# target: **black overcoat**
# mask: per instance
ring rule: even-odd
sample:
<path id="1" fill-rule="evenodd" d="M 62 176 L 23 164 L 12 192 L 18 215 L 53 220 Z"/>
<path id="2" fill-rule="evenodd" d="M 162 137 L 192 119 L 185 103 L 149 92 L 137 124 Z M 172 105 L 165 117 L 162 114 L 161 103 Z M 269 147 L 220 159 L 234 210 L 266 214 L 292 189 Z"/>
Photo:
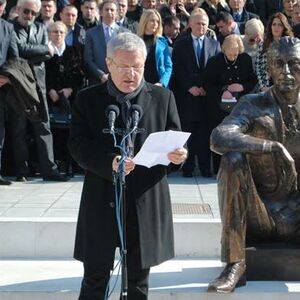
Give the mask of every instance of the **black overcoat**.
<path id="1" fill-rule="evenodd" d="M 208 114 L 210 126 L 213 128 L 221 122 L 226 114 L 220 110 L 221 95 L 224 91 L 223 88 L 228 85 L 235 83 L 241 84 L 244 89 L 240 94 L 240 96 L 251 92 L 254 88 L 257 82 L 257 79 L 253 69 L 251 57 L 245 53 L 240 53 L 234 63 L 227 63 L 222 52 L 209 60 L 204 71 L 203 82 L 204 88 L 207 93 Z"/>
<path id="2" fill-rule="evenodd" d="M 109 266 L 113 260 L 114 241 L 116 237 L 116 229 L 113 186 L 112 181 L 112 159 L 120 153 L 113 146 L 113 140 L 110 134 L 103 134 L 102 130 L 107 126 L 107 119 L 105 115 L 105 108 L 111 104 L 118 105 L 113 97 L 109 96 L 105 84 L 93 86 L 80 92 L 73 107 L 73 114 L 69 145 L 72 156 L 86 171 L 79 213 L 76 237 L 74 258 L 97 267 Z M 167 180 L 167 168 L 163 166 L 156 166 L 149 168 L 136 165 L 135 170 L 126 176 L 127 188 L 127 201 L 133 202 L 136 208 L 139 233 L 142 268 L 153 266 L 173 257 L 174 253 L 174 248 L 172 216 L 169 190 Z M 169 129 L 180 130 L 180 123 L 173 94 L 168 90 L 146 83 L 135 102 L 142 107 L 144 113 L 139 123 L 139 127 L 145 128 L 145 132 L 137 135 L 135 145 L 135 153 L 138 151 L 150 133 Z M 120 115 L 117 119 L 116 127 L 124 127 Z"/>

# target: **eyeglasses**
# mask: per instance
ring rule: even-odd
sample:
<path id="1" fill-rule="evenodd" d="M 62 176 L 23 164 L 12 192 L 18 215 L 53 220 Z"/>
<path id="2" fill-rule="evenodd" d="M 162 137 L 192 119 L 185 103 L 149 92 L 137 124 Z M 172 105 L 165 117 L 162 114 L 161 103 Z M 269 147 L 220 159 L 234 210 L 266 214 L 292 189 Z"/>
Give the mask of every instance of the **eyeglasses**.
<path id="1" fill-rule="evenodd" d="M 110 58 L 113 63 L 116 67 L 117 71 L 121 73 L 126 73 L 134 71 L 132 72 L 136 73 L 139 73 L 143 71 L 144 67 L 144 65 L 142 66 L 121 66 L 116 63 L 112 58 Z"/>
<path id="2" fill-rule="evenodd" d="M 60 34 L 62 35 L 65 34 L 65 31 L 61 30 L 55 30 L 51 31 L 51 33 Z"/>
<path id="3" fill-rule="evenodd" d="M 35 17 L 37 16 L 37 12 L 34 11 L 26 8 L 24 8 L 23 11 L 24 14 L 27 15 L 31 14 L 34 18 Z"/>

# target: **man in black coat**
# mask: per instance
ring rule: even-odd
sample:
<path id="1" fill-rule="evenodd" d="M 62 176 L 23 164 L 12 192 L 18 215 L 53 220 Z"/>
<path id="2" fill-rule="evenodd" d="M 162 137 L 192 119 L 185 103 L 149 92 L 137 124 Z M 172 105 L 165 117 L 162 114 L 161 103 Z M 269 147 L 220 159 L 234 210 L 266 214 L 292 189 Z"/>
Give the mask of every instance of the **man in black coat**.
<path id="1" fill-rule="evenodd" d="M 105 114 L 106 108 L 112 104 L 118 106 L 122 112 L 115 122 L 115 128 L 128 128 L 128 116 L 131 104 L 137 104 L 144 110 L 139 122 L 139 127 L 144 128 L 145 132 L 136 135 L 133 155 L 138 152 L 150 133 L 172 129 L 180 131 L 180 123 L 173 94 L 168 90 L 145 82 L 143 78 L 144 67 L 146 56 L 146 48 L 144 42 L 135 34 L 127 32 L 118 34 L 108 42 L 106 62 L 110 73 L 108 80 L 104 83 L 93 86 L 80 92 L 74 105 L 69 144 L 70 151 L 75 160 L 86 170 L 77 227 L 74 257 L 84 263 L 84 275 L 79 299 L 99 300 L 104 299 L 110 271 L 113 267 L 115 248 L 120 245 L 115 214 L 115 195 L 113 181 L 113 171 L 117 170 L 119 163 L 119 149 L 114 146 L 114 141 L 111 135 L 103 133 L 103 129 L 109 126 Z M 174 256 L 172 215 L 169 191 L 167 181 L 167 168 L 161 164 L 148 168 L 134 164 L 132 157 L 127 157 L 125 161 L 126 187 L 126 213 L 128 284 L 128 300 L 147 300 L 149 271 L 151 266 L 156 265 Z M 169 161 L 176 164 L 181 164 L 187 156 L 187 151 L 183 148 L 172 151 L 168 155 Z"/>
<path id="2" fill-rule="evenodd" d="M 38 91 L 42 96 L 47 116 L 48 114 L 48 108 L 46 98 L 45 75 L 45 70 L 44 61 L 48 59 L 53 55 L 54 51 L 53 47 L 48 42 L 47 32 L 43 24 L 34 21 L 40 9 L 42 3 L 38 0 L 27 0 L 25 1 L 19 1 L 17 5 L 17 10 L 18 16 L 13 23 L 15 32 L 17 37 L 17 41 L 20 57 L 26 59 L 34 72 L 38 87 Z M 52 134 L 50 130 L 49 117 L 48 119 L 38 122 L 31 122 L 36 141 L 40 170 L 44 180 L 64 181 L 67 179 L 60 175 L 54 162 L 53 149 Z M 25 116 L 14 112 L 11 119 L 13 136 L 12 137 L 14 149 L 15 162 L 17 177 L 17 181 L 26 181 L 26 176 L 29 172 L 28 163 L 29 155 L 26 143 L 27 125 L 28 121 Z"/>
<path id="3" fill-rule="evenodd" d="M 259 16 L 251 12 L 248 12 L 245 8 L 246 0 L 229 0 L 230 13 L 231 13 L 235 22 L 237 22 L 239 29 L 241 34 L 244 34 L 245 26 L 246 22 L 253 18 L 258 18 L 259 20 Z"/>
<path id="4" fill-rule="evenodd" d="M 128 1 L 126 0 L 118 0 L 119 8 L 119 18 L 117 22 L 118 25 L 125 28 L 134 33 L 138 32 L 137 31 L 138 23 L 137 21 L 129 21 L 126 15 L 126 14 L 128 10 Z"/>
<path id="5" fill-rule="evenodd" d="M 80 6 L 81 12 L 81 16 L 79 16 L 78 20 L 78 24 L 82 26 L 85 30 L 87 30 L 96 26 L 100 23 L 99 22 L 96 17 L 98 10 L 97 5 L 97 1 L 95 0 L 85 0 L 81 1 L 81 8 Z"/>
<path id="6" fill-rule="evenodd" d="M 6 0 L 0 0 L 0 39 L 1 43 L 0 52 L 0 68 L 6 62 L 7 58 L 14 57 L 18 57 L 18 49 L 16 41 L 16 37 L 12 25 L 2 19 L 1 16 L 3 15 L 6 5 Z M 4 99 L 5 101 L 5 95 L 4 86 L 9 83 L 8 78 L 4 76 L 0 76 L 0 172 L 1 170 L 1 156 L 4 143 L 5 131 L 5 104 Z M 3 179 L 0 174 L 0 185 L 10 185 L 11 183 L 10 181 Z"/>
<path id="7" fill-rule="evenodd" d="M 193 172 L 195 165 L 195 156 L 197 156 L 199 167 L 203 177 L 211 177 L 210 166 L 209 133 L 209 129 L 207 117 L 206 91 L 202 87 L 203 76 L 203 71 L 209 58 L 220 52 L 220 46 L 218 42 L 205 36 L 208 26 L 208 17 L 206 13 L 196 12 L 191 14 L 189 22 L 191 33 L 177 40 L 174 45 L 172 57 L 173 58 L 174 78 L 176 88 L 175 92 L 178 109 L 181 120 L 183 130 L 191 132 L 191 136 L 188 141 L 189 156 L 183 167 L 183 176 L 188 177 L 193 176 Z M 202 44 L 200 51 L 198 53 L 198 43 Z"/>

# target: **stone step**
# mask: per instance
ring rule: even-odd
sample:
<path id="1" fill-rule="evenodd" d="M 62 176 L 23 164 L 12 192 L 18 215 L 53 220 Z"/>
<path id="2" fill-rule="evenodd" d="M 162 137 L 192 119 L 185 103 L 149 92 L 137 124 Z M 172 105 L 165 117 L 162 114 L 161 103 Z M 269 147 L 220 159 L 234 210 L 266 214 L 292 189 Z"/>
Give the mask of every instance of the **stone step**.
<path id="1" fill-rule="evenodd" d="M 76 224 L 76 218 L 2 218 L 0 220 L 0 258 L 42 258 L 46 257 L 51 258 L 71 258 L 73 254 L 74 243 Z M 220 254 L 220 243 L 221 225 L 218 219 L 212 220 L 202 219 L 174 218 L 175 251 L 177 256 L 203 257 L 218 258 Z"/>
<path id="2" fill-rule="evenodd" d="M 151 269 L 150 282 L 149 300 L 217 300 L 221 299 L 240 300 L 251 300 L 255 299 L 266 300 L 298 300 L 300 296 L 300 282 L 262 281 L 256 281 L 248 282 L 246 286 L 237 288 L 234 293 L 226 295 L 206 292 L 208 283 L 219 274 L 222 269 L 222 264 L 219 260 L 189 259 L 175 259 L 171 260 Z M 81 263 L 71 260 L 2 260 L 0 263 L 0 300 L 72 300 L 77 299 L 82 275 L 82 267 Z M 110 300 L 119 300 L 119 283 L 116 288 Z M 112 279 L 112 285 L 116 277 L 116 273 Z"/>

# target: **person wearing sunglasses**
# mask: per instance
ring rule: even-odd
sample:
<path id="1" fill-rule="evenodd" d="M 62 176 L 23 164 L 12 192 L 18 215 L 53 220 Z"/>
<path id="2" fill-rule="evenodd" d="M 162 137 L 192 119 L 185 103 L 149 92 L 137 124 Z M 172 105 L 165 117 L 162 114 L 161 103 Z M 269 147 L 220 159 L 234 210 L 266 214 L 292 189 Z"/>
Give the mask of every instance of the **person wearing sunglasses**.
<path id="1" fill-rule="evenodd" d="M 35 137 L 40 171 L 44 180 L 57 181 L 65 181 L 68 179 L 59 174 L 57 166 L 54 162 L 53 155 L 52 135 L 50 128 L 47 102 L 46 99 L 45 74 L 45 68 L 44 61 L 48 60 L 54 53 L 54 48 L 48 41 L 48 35 L 44 25 L 35 21 L 36 18 L 41 8 L 41 0 L 18 0 L 17 5 L 17 12 L 18 16 L 13 22 L 15 32 L 17 36 L 17 41 L 20 57 L 26 60 L 31 67 L 37 82 L 39 92 L 41 96 L 44 108 L 47 116 L 47 120 L 32 122 L 31 123 Z M 27 146 L 25 142 L 27 133 L 27 127 L 28 121 L 24 115 L 12 113 L 12 137 L 16 170 L 16 181 L 26 181 L 29 174 L 28 162 L 29 158 Z"/>
<path id="2" fill-rule="evenodd" d="M 253 68 L 255 68 L 255 61 L 258 49 L 258 45 L 263 41 L 264 37 L 264 26 L 261 20 L 255 18 L 248 21 L 247 22 L 245 26 L 245 34 L 242 38 L 243 44 L 245 49 L 245 53 L 246 53 L 251 56 L 253 65 Z"/>

